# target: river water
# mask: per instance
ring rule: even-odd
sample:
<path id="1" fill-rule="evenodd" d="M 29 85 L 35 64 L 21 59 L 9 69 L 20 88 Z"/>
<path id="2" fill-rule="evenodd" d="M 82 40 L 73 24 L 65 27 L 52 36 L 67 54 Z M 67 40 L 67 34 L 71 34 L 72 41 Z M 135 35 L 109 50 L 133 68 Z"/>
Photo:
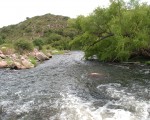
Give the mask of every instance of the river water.
<path id="1" fill-rule="evenodd" d="M 85 61 L 83 57 L 84 53 L 79 51 L 75 51 L 67 54 L 61 55 L 56 55 L 51 59 L 43 63 L 32 69 L 26 70 L 18 70 L 0 69 L 0 120 L 150 120 L 150 67 L 133 65 L 118 64 L 104 63 L 100 63 L 96 61 Z M 97 75 L 90 73 L 100 73 Z"/>

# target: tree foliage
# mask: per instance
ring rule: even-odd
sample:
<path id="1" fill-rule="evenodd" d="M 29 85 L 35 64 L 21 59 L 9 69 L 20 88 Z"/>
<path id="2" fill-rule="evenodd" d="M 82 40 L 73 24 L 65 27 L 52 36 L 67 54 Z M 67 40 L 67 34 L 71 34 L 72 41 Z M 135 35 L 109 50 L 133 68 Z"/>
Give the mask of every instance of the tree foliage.
<path id="1" fill-rule="evenodd" d="M 71 43 L 71 45 L 78 46 L 82 46 L 82 48 L 85 52 L 85 57 L 88 58 L 92 57 L 93 55 L 97 56 L 99 60 L 106 61 L 126 61 L 130 58 L 135 56 L 139 56 L 150 57 L 150 6 L 146 4 L 139 4 L 139 0 L 132 0 L 128 3 L 126 3 L 122 0 L 112 0 L 110 6 L 107 8 L 100 8 L 95 9 L 93 13 L 86 17 L 80 16 L 77 18 L 70 21 L 70 23 L 72 27 L 77 29 L 79 34 Z"/>
<path id="2" fill-rule="evenodd" d="M 32 51 L 33 49 L 33 44 L 29 41 L 21 39 L 21 40 L 16 41 L 14 44 L 15 49 L 19 52 L 22 53 L 26 51 Z"/>

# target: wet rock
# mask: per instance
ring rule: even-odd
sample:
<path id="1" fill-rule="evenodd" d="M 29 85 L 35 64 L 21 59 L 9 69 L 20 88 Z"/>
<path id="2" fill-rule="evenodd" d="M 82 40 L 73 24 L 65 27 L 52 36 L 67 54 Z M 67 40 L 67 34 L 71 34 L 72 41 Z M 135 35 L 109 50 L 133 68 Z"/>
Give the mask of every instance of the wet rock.
<path id="1" fill-rule="evenodd" d="M 104 74 L 99 73 L 91 73 L 88 75 L 93 76 L 100 76 Z"/>
<path id="2" fill-rule="evenodd" d="M 0 68 L 6 68 L 8 65 L 6 61 L 2 60 L 0 62 Z"/>
<path id="3" fill-rule="evenodd" d="M 90 73 L 88 76 L 92 78 L 98 78 L 103 79 L 107 77 L 108 76 L 103 73 L 99 73 L 93 72 L 94 73 Z"/>

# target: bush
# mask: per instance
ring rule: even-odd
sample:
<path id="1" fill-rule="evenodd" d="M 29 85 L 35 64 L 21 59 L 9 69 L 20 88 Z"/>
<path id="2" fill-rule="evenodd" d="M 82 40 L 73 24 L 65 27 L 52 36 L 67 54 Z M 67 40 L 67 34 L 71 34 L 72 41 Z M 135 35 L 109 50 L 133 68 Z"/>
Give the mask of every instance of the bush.
<path id="1" fill-rule="evenodd" d="M 63 30 L 63 35 L 66 37 L 70 37 L 72 40 L 76 35 L 77 37 L 78 33 L 77 29 L 73 28 L 68 28 Z"/>
<path id="2" fill-rule="evenodd" d="M 69 45 L 69 42 L 72 40 L 68 37 L 61 37 L 63 38 L 59 41 L 55 41 L 51 44 L 52 46 L 53 47 L 60 50 L 70 50 L 71 49 Z"/>
<path id="3" fill-rule="evenodd" d="M 30 42 L 26 40 L 20 40 L 16 42 L 15 41 L 14 48 L 15 46 L 15 50 L 20 51 L 18 52 L 22 53 L 26 51 L 32 51 L 33 49 L 33 44 Z"/>
<path id="4" fill-rule="evenodd" d="M 39 50 L 41 50 L 43 45 L 44 45 L 44 43 L 42 39 L 35 39 L 33 42 L 34 45 L 39 47 Z"/>
<path id="5" fill-rule="evenodd" d="M 34 57 L 30 56 L 29 57 L 30 61 L 35 67 L 37 65 L 37 61 Z"/>
<path id="6" fill-rule="evenodd" d="M 47 43 L 50 44 L 55 41 L 57 41 L 61 40 L 61 38 L 62 36 L 58 34 L 55 33 L 51 33 L 47 40 Z"/>
<path id="7" fill-rule="evenodd" d="M 150 65 L 150 61 L 148 61 L 144 62 L 148 65 Z"/>
<path id="8" fill-rule="evenodd" d="M 4 44 L 5 42 L 3 38 L 1 36 L 0 38 L 0 45 Z"/>
<path id="9" fill-rule="evenodd" d="M 52 48 L 52 46 L 48 44 L 46 45 L 44 45 L 43 48 L 45 50 L 50 50 L 55 48 Z"/>

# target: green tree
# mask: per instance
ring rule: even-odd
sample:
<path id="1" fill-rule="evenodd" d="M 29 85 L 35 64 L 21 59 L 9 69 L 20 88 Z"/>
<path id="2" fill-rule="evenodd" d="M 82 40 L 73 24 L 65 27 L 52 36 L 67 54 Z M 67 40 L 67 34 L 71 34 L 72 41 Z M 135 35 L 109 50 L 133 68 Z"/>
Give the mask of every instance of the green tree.
<path id="1" fill-rule="evenodd" d="M 150 6 L 146 4 L 139 4 L 137 0 L 131 0 L 130 2 L 132 7 L 128 7 L 129 2 L 127 5 L 123 0 L 112 0 L 110 6 L 107 8 L 98 8 L 90 15 L 81 19 L 80 15 L 73 23 L 73 27 L 81 31 L 79 35 L 70 43 L 73 45 L 82 46 L 82 48 L 85 52 L 85 56 L 87 59 L 95 55 L 100 59 L 98 60 L 107 61 L 126 61 L 130 58 L 134 56 L 137 56 L 150 57 L 150 36 L 149 32 L 150 28 Z"/>

